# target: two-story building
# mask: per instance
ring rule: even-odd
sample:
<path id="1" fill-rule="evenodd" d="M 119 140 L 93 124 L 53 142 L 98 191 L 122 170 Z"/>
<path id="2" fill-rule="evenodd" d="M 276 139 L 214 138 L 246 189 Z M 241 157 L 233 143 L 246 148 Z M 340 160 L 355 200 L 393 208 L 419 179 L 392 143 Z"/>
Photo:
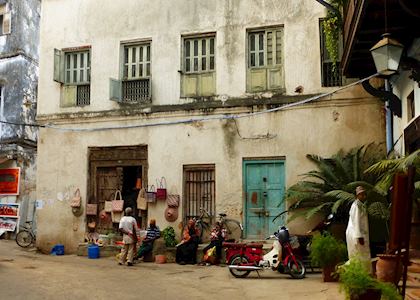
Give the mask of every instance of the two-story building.
<path id="1" fill-rule="evenodd" d="M 35 122 L 37 98 L 38 70 L 38 56 L 40 9 L 40 0 L 30 0 L 26 1 L 14 0 L 1 0 L 0 5 L 0 204 L 19 204 L 19 210 L 20 222 L 31 221 L 34 215 L 36 171 L 37 126 L 32 126 Z M 7 231 L 15 232 L 18 223 L 12 218 L 0 218 L 0 235 Z"/>
<path id="2" fill-rule="evenodd" d="M 121 189 L 126 206 L 133 206 L 143 227 L 148 218 L 155 218 L 161 229 L 169 225 L 177 229 L 182 220 L 199 215 L 201 206 L 212 215 L 222 212 L 244 223 L 246 238 L 263 238 L 277 227 L 281 221 L 272 222 L 273 217 L 286 208 L 282 200 L 286 188 L 297 181 L 299 175 L 313 168 L 305 154 L 332 155 L 338 151 L 369 143 L 384 141 L 384 120 L 381 103 L 357 86 L 339 92 L 308 103 L 274 111 L 268 111 L 333 90 L 345 80 L 331 72 L 331 64 L 324 52 L 324 44 L 319 25 L 326 12 L 324 7 L 312 0 L 276 1 L 236 0 L 161 1 L 127 0 L 122 3 L 117 1 L 43 0 L 42 5 L 38 122 L 46 127 L 40 129 L 38 152 L 37 199 L 43 203 L 38 212 L 38 246 L 47 252 L 56 243 L 64 244 L 68 252 L 73 252 L 84 237 L 87 223 L 96 222 L 98 231 L 106 232 L 116 227 L 117 213 L 110 217 L 105 206 L 107 201 L 114 199 L 115 191 Z M 179 217 L 174 221 L 165 219 L 166 201 L 149 202 L 146 210 L 137 210 L 135 186 L 152 189 L 163 176 L 166 180 L 167 194 L 180 196 Z M 81 191 L 83 211 L 72 209 L 69 204 L 77 188 Z M 290 226 L 293 232 L 306 232 L 307 225 L 299 222 Z"/>

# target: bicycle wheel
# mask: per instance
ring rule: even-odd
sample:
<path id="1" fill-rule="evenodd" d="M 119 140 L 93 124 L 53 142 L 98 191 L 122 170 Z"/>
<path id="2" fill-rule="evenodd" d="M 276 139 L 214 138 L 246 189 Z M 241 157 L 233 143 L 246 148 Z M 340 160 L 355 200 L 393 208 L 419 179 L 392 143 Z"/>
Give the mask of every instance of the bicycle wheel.
<path id="1" fill-rule="evenodd" d="M 226 228 L 226 231 L 227 235 L 225 239 L 227 240 L 231 240 L 233 239 L 236 241 L 238 241 L 243 238 L 243 229 L 242 225 L 238 221 L 231 219 L 225 219 L 222 225 L 225 230 Z"/>
<path id="2" fill-rule="evenodd" d="M 292 278 L 297 279 L 302 279 L 304 278 L 306 273 L 306 269 L 302 261 L 296 258 L 296 264 L 293 260 L 289 260 L 288 265 L 289 271 Z"/>
<path id="3" fill-rule="evenodd" d="M 29 231 L 25 230 L 21 230 L 16 236 L 16 242 L 19 246 L 24 248 L 28 247 L 32 244 L 33 240 L 33 236 L 32 235 Z"/>
<path id="4" fill-rule="evenodd" d="M 229 265 L 235 265 L 248 264 L 249 261 L 247 257 L 239 254 L 237 254 L 232 257 L 229 262 Z M 233 269 L 229 268 L 230 273 L 235 277 L 238 278 L 242 278 L 247 277 L 250 273 L 252 271 L 247 270 L 243 270 Z"/>

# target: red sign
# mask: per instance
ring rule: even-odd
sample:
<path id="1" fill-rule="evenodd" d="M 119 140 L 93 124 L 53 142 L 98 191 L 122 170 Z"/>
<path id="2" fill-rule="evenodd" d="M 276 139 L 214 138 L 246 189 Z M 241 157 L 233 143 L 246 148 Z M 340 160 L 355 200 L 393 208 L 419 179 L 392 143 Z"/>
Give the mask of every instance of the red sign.
<path id="1" fill-rule="evenodd" d="M 19 210 L 19 204 L 0 204 L 0 217 L 17 218 L 19 217 L 19 213 L 18 208 Z"/>
<path id="2" fill-rule="evenodd" d="M 0 195 L 18 195 L 19 193 L 20 168 L 10 168 L 6 169 L 0 169 Z"/>
<path id="3" fill-rule="evenodd" d="M 4 218 L 0 218 L 0 231 L 2 230 L 7 231 L 11 231 L 11 232 L 15 231 L 15 230 L 17 226 L 18 220 L 16 219 Z"/>

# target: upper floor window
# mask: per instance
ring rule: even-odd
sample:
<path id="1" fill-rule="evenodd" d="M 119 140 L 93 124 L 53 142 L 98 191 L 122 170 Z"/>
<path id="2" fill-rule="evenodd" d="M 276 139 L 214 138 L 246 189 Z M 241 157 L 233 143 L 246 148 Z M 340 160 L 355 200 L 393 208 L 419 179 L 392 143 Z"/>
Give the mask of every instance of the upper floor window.
<path id="1" fill-rule="evenodd" d="M 247 46 L 248 52 L 247 90 L 250 92 L 257 92 L 271 90 L 283 90 L 284 88 L 283 46 L 283 27 L 270 27 L 272 28 L 267 28 L 251 30 L 248 31 L 248 44 Z"/>
<path id="2" fill-rule="evenodd" d="M 215 34 L 207 34 L 203 35 L 186 37 L 183 38 L 183 60 L 182 89 L 181 93 L 183 97 L 188 97 L 211 96 L 215 94 L 215 67 L 216 63 L 215 56 Z"/>
<path id="3" fill-rule="evenodd" d="M 120 46 L 123 53 L 122 57 L 121 68 L 122 69 L 121 80 L 117 79 L 110 79 L 110 99 L 119 103 L 136 104 L 146 104 L 151 102 L 151 41 L 146 42 L 123 44 Z"/>
<path id="4" fill-rule="evenodd" d="M 410 122 L 416 115 L 415 99 L 414 95 L 414 91 L 412 91 L 407 97 L 407 121 Z"/>
<path id="5" fill-rule="evenodd" d="M 62 89 L 60 105 L 61 107 L 82 106 L 90 105 L 90 72 L 91 66 L 90 47 L 79 47 L 77 48 L 70 48 L 61 50 L 55 49 L 54 52 L 54 80 L 63 84 Z"/>
<path id="6" fill-rule="evenodd" d="M 9 34 L 11 33 L 11 16 L 10 5 L 8 4 L 4 4 L 0 5 L 0 35 Z"/>
<path id="7" fill-rule="evenodd" d="M 339 69 L 340 61 L 334 62 L 333 61 L 328 53 L 326 43 L 326 38 L 323 27 L 323 19 L 320 19 L 319 25 L 320 33 L 321 62 L 321 66 L 322 84 L 323 87 L 327 87 L 342 86 L 342 78 L 341 73 Z M 342 44 L 341 33 L 340 38 L 338 42 L 338 57 L 341 58 L 342 54 Z"/>

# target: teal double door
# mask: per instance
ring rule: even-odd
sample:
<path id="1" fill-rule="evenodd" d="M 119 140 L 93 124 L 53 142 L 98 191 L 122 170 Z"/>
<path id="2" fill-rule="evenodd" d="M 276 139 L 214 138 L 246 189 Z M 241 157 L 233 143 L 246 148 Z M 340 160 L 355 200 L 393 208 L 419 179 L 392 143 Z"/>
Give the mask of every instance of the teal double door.
<path id="1" fill-rule="evenodd" d="M 273 220 L 280 212 L 284 211 L 284 204 L 283 200 L 285 189 L 285 169 L 284 160 L 247 160 L 243 162 L 243 175 L 245 195 L 245 233 L 247 239 L 264 239 L 277 230 L 279 225 L 283 225 L 283 218 L 277 218 L 273 224 Z"/>

